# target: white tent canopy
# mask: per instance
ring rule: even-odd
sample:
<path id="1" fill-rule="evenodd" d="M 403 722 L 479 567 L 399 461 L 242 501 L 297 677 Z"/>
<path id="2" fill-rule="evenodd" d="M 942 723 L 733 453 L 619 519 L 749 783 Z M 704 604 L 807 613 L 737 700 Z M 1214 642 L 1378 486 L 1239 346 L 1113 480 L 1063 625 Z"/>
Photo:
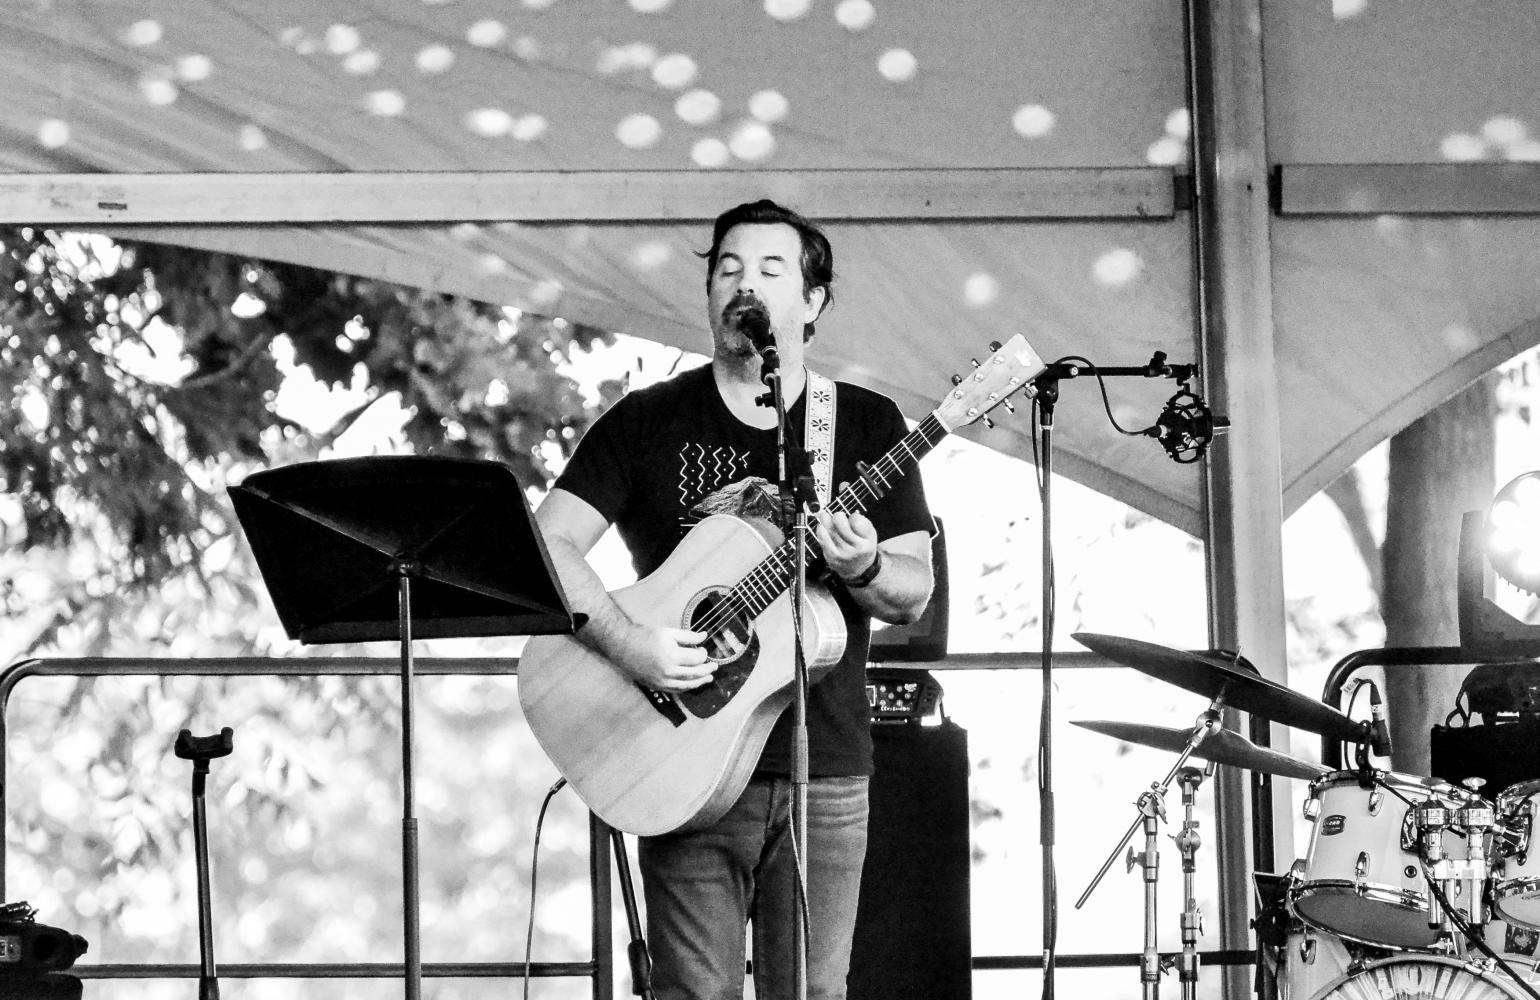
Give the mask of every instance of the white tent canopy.
<path id="1" fill-rule="evenodd" d="M 1047 357 L 1078 353 L 1101 365 L 1140 365 L 1156 350 L 1194 361 L 1190 222 L 1172 203 L 1185 137 L 1182 12 L 1179 3 L 997 4 L 964 13 L 951 4 L 792 0 L 733 5 L 693 0 L 228 4 L 135 1 L 110 5 L 35 5 L 11 12 L 0 69 L 10 99 L 0 111 L 0 211 L 13 220 L 136 225 L 128 234 L 297 261 L 502 301 L 699 349 L 702 221 L 737 199 L 769 191 L 834 224 L 840 302 L 820 328 L 815 364 L 888 391 L 917 416 L 988 340 L 1021 331 Z M 1494 364 L 1540 339 L 1540 165 L 1540 21 L 1526 0 L 1466 4 L 1340 0 L 1332 4 L 1269 4 L 1264 23 L 1268 155 L 1285 182 L 1272 233 L 1284 510 L 1290 512 L 1372 446 Z M 1200 534 L 1200 476 L 1170 462 L 1154 443 L 1116 436 L 1090 386 L 1066 392 L 1059 424 L 1060 471 Z M 1124 382 L 1111 388 L 1123 424 L 1146 425 L 1173 386 Z M 991 447 L 1026 456 L 1031 435 L 1020 421 L 981 435 Z M 1416 163 L 1487 160 L 1451 170 Z M 272 228 L 276 221 L 324 222 L 298 230 Z"/>

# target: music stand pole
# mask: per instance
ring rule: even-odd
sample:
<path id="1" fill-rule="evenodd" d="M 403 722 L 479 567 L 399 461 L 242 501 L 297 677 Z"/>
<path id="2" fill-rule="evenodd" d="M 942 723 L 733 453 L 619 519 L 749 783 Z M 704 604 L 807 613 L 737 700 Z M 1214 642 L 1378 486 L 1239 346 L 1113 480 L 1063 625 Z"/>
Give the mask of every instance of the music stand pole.
<path id="1" fill-rule="evenodd" d="M 1039 732 L 1039 777 L 1043 955 L 1043 1000 L 1053 1000 L 1055 991 L 1057 924 L 1057 890 L 1054 858 L 1055 824 L 1052 760 L 1054 590 L 1052 550 L 1052 437 L 1054 408 L 1059 392 L 1059 378 L 1051 365 L 1038 379 L 1038 393 L 1034 400 L 1039 414 L 1040 436 L 1041 559 L 1042 601 L 1041 677 L 1042 684 Z"/>
<path id="2" fill-rule="evenodd" d="M 414 761 L 414 672 L 411 606 L 411 578 L 418 568 L 413 560 L 401 560 L 394 566 L 399 578 L 398 599 L 400 638 L 402 723 L 401 736 L 403 803 L 402 838 L 405 989 L 407 1000 L 420 1000 L 422 973 L 420 946 L 419 866 L 417 821 L 415 816 Z"/>

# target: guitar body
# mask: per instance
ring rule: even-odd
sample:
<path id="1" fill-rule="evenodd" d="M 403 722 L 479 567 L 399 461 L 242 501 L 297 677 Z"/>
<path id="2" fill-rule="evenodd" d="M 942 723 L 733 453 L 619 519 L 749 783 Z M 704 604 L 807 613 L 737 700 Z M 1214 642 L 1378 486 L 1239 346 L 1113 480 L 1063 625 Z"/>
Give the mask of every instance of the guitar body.
<path id="1" fill-rule="evenodd" d="M 726 628 L 707 650 L 719 665 L 713 685 L 658 704 L 618 667 L 571 636 L 532 637 L 520 658 L 518 690 L 525 717 L 542 748 L 592 811 L 612 827 L 638 835 L 652 835 L 704 826 L 718 819 L 738 797 L 753 771 L 774 723 L 794 696 L 794 637 L 789 590 L 740 628 Z M 655 573 L 611 595 L 619 607 L 639 623 L 694 628 L 721 612 L 720 598 L 775 550 L 782 538 L 769 524 L 728 515 L 712 515 L 696 525 Z M 829 592 L 809 584 L 803 646 L 813 683 L 841 659 L 846 637 L 842 615 Z"/>

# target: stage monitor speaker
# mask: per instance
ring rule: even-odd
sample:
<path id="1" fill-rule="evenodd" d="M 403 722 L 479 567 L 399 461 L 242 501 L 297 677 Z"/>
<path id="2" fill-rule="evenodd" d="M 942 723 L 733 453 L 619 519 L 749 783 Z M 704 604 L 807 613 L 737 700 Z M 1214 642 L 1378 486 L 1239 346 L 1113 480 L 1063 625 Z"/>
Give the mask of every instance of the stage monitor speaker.
<path id="1" fill-rule="evenodd" d="M 971 1000 L 970 841 L 969 768 L 966 730 L 946 720 L 940 726 L 923 726 L 917 723 L 873 726 L 876 769 L 871 785 L 869 835 L 849 977 L 848 1000 Z"/>

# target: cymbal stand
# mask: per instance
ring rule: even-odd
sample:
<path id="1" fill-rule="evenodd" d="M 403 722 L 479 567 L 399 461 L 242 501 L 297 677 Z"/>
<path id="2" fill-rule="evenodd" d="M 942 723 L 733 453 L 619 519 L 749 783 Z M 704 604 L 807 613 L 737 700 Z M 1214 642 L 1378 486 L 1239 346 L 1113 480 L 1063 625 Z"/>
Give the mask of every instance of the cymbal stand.
<path id="1" fill-rule="evenodd" d="M 1156 903 L 1159 868 L 1158 851 L 1158 822 L 1165 817 L 1164 795 L 1201 742 L 1220 727 L 1221 698 L 1216 698 L 1198 720 L 1177 760 L 1165 777 L 1139 796 L 1135 803 L 1139 814 L 1075 904 L 1076 909 L 1081 909 L 1138 830 L 1143 827 L 1145 834 L 1145 851 L 1136 855 L 1129 846 L 1126 862 L 1128 872 L 1137 864 L 1142 866 L 1145 886 L 1145 946 L 1141 964 L 1141 978 L 1145 1000 L 1154 1000 L 1158 996 L 1159 964 Z"/>
<path id="2" fill-rule="evenodd" d="M 1184 766 L 1177 777 L 1182 789 L 1184 816 L 1181 832 L 1174 838 L 1182 857 L 1184 907 L 1181 918 L 1182 951 L 1178 966 L 1183 1000 L 1195 1000 L 1199 975 L 1198 937 L 1203 933 L 1202 915 L 1196 897 L 1196 855 L 1201 843 L 1201 837 L 1197 831 L 1198 821 L 1193 817 L 1197 789 L 1207 775 L 1208 770 Z"/>

